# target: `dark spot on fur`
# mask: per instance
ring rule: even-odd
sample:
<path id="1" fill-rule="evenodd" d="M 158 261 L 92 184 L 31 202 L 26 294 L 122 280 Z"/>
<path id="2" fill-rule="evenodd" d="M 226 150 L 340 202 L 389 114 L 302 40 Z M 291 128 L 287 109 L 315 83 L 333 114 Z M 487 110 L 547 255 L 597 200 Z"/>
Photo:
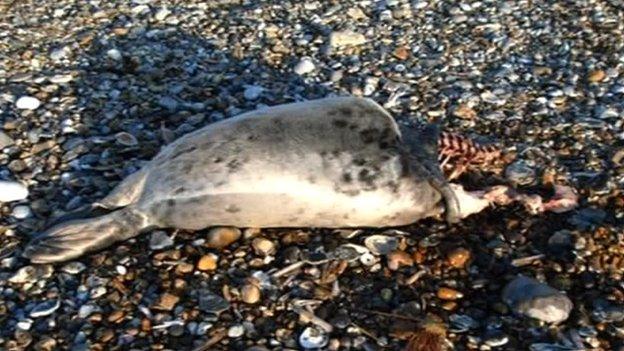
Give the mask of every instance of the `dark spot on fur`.
<path id="1" fill-rule="evenodd" d="M 184 187 L 180 187 L 176 189 L 175 189 L 173 193 L 175 194 L 179 194 L 184 192 L 185 190 L 186 192 L 186 188 Z"/>
<path id="2" fill-rule="evenodd" d="M 339 156 L 340 152 L 340 150 L 334 150 L 331 152 L 332 156 L 337 157 Z"/>
<path id="3" fill-rule="evenodd" d="M 349 214 L 344 214 L 343 217 L 343 219 L 349 219 Z"/>
<path id="4" fill-rule="evenodd" d="M 242 210 L 238 207 L 234 205 L 230 205 L 226 207 L 225 211 L 231 213 L 236 213 L 241 211 Z"/>
<path id="5" fill-rule="evenodd" d="M 166 202 L 166 206 L 170 208 L 174 206 L 175 206 L 176 202 L 176 201 L 172 199 L 168 199 Z"/>
<path id="6" fill-rule="evenodd" d="M 227 166 L 230 171 L 230 172 L 234 172 L 240 169 L 242 165 L 240 161 L 236 159 L 234 159 L 229 162 L 228 162 Z"/>
<path id="7" fill-rule="evenodd" d="M 339 108 L 339 111 L 343 116 L 350 117 L 353 113 L 352 109 L 347 107 L 343 107 Z"/>
<path id="8" fill-rule="evenodd" d="M 316 177 L 314 176 L 309 176 L 308 178 L 307 176 L 307 181 L 312 184 L 315 184 L 316 182 Z"/>
<path id="9" fill-rule="evenodd" d="M 337 119 L 333 121 L 334 126 L 338 127 L 339 128 L 345 128 L 347 126 L 347 122 L 344 120 Z"/>
<path id="10" fill-rule="evenodd" d="M 256 136 L 252 134 L 251 134 L 247 136 L 247 139 L 248 141 L 252 141 L 256 139 Z"/>
<path id="11" fill-rule="evenodd" d="M 342 177 L 342 181 L 346 183 L 350 183 L 352 182 L 352 178 L 351 174 L 347 173 L 343 173 Z"/>
<path id="12" fill-rule="evenodd" d="M 191 152 L 197 149 L 197 147 L 195 146 L 191 146 L 187 148 L 183 148 L 179 150 L 178 150 L 173 154 L 172 154 L 170 159 L 172 160 L 177 158 L 178 157 Z"/>
<path id="13" fill-rule="evenodd" d="M 363 158 L 355 158 L 353 161 L 354 164 L 358 166 L 362 166 L 366 164 L 366 160 Z"/>
<path id="14" fill-rule="evenodd" d="M 213 163 L 219 163 L 223 161 L 224 160 L 220 157 L 216 157 L 213 161 L 215 162 Z"/>
<path id="15" fill-rule="evenodd" d="M 193 164 L 189 162 L 185 163 L 184 162 L 181 166 L 181 170 L 183 173 L 187 173 L 191 172 L 193 168 Z"/>
<path id="16" fill-rule="evenodd" d="M 386 185 L 394 194 L 398 193 L 399 189 L 399 187 L 398 183 L 393 181 L 389 181 Z"/>
<path id="17" fill-rule="evenodd" d="M 351 124 L 350 126 L 349 124 L 349 129 L 352 130 L 354 130 L 358 128 L 358 125 L 356 124 Z"/>
<path id="18" fill-rule="evenodd" d="M 374 142 L 379 136 L 379 132 L 377 129 L 373 128 L 368 128 L 361 131 L 360 132 L 360 136 L 362 140 L 365 144 L 369 144 Z"/>
<path id="19" fill-rule="evenodd" d="M 376 177 L 375 174 L 371 172 L 367 169 L 362 169 L 358 174 L 358 180 L 368 185 L 369 186 L 374 186 L 374 184 L 373 183 Z"/>

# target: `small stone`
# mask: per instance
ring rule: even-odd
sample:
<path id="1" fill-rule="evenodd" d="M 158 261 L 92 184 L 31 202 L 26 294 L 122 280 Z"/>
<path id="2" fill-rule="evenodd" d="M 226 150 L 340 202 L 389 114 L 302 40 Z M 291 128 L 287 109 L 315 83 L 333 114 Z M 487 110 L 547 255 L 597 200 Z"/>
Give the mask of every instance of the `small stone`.
<path id="1" fill-rule="evenodd" d="M 276 252 L 276 248 L 274 243 L 270 240 L 265 238 L 255 238 L 252 242 L 252 246 L 256 254 L 260 256 L 267 256 L 272 255 Z"/>
<path id="2" fill-rule="evenodd" d="M 30 313 L 30 317 L 35 318 L 44 317 L 50 315 L 56 311 L 60 306 L 60 300 L 48 300 L 37 305 L 32 309 Z"/>
<path id="3" fill-rule="evenodd" d="M 138 139 L 137 141 L 136 137 L 129 133 L 125 132 L 120 132 L 115 135 L 116 142 L 120 144 L 126 146 L 136 146 L 138 143 Z"/>
<path id="4" fill-rule="evenodd" d="M 470 260 L 471 256 L 471 252 L 464 248 L 456 248 L 449 253 L 447 257 L 447 263 L 452 267 L 460 269 L 465 267 L 466 263 Z"/>
<path id="5" fill-rule="evenodd" d="M 168 293 L 164 293 L 164 294 L 160 296 L 159 300 L 155 306 L 154 307 L 155 309 L 171 311 L 179 301 L 179 297 L 175 295 Z"/>
<path id="6" fill-rule="evenodd" d="M 408 48 L 404 46 L 400 46 L 395 49 L 393 53 L 393 56 L 401 60 L 405 60 L 409 58 L 410 53 Z"/>
<path id="7" fill-rule="evenodd" d="M 77 274 L 83 271 L 86 267 L 86 265 L 78 261 L 73 261 L 69 263 L 64 265 L 61 269 L 63 272 L 70 274 Z"/>
<path id="8" fill-rule="evenodd" d="M 176 273 L 181 274 L 188 274 L 194 271 L 194 265 L 186 262 L 180 262 L 176 267 Z"/>
<path id="9" fill-rule="evenodd" d="M 358 20 L 362 19 L 367 18 L 367 17 L 363 10 L 358 7 L 349 7 L 346 12 L 349 17 L 354 20 Z"/>
<path id="10" fill-rule="evenodd" d="M 242 233 L 238 228 L 232 227 L 216 227 L 209 230 L 206 241 L 206 247 L 211 248 L 220 249 L 228 246 L 239 239 Z"/>
<path id="11" fill-rule="evenodd" d="M 246 88 L 244 92 L 244 98 L 249 101 L 252 101 L 258 99 L 264 90 L 264 88 L 260 86 L 252 85 Z"/>
<path id="12" fill-rule="evenodd" d="M 248 282 L 243 287 L 241 291 L 241 295 L 243 302 L 247 303 L 248 304 L 254 304 L 261 300 L 261 291 L 257 284 L 252 283 Z"/>
<path id="13" fill-rule="evenodd" d="M 0 181 L 0 202 L 7 202 L 23 200 L 27 197 L 29 193 L 27 187 L 26 187 L 20 183 L 16 182 L 8 181 Z"/>
<path id="14" fill-rule="evenodd" d="M 113 323 L 117 323 L 122 321 L 125 314 L 122 310 L 115 310 L 108 316 L 107 321 Z"/>
<path id="15" fill-rule="evenodd" d="M 111 59 L 115 61 L 120 61 L 122 60 L 122 56 L 121 52 L 117 49 L 109 49 L 106 53 L 107 56 Z"/>
<path id="16" fill-rule="evenodd" d="M 52 274 L 54 270 L 51 265 L 38 265 L 34 266 L 26 266 L 21 268 L 14 274 L 9 278 L 9 282 L 18 284 L 29 283 L 35 282 L 35 281 L 49 278 Z"/>
<path id="17" fill-rule="evenodd" d="M 243 326 L 241 325 L 235 325 L 229 328 L 227 333 L 228 337 L 233 338 L 238 338 L 242 336 L 243 336 L 245 331 Z"/>
<path id="18" fill-rule="evenodd" d="M 162 97 L 158 100 L 159 107 L 160 106 L 172 112 L 177 110 L 177 109 L 179 105 L 178 101 L 172 97 L 166 96 Z"/>
<path id="19" fill-rule="evenodd" d="M 159 9 L 157 13 L 154 15 L 155 19 L 159 21 L 162 21 L 172 12 L 165 7 L 164 7 L 160 9 Z"/>
<path id="20" fill-rule="evenodd" d="M 413 260 L 411 256 L 405 252 L 400 250 L 396 250 L 387 255 L 387 265 L 390 270 L 397 270 L 403 266 L 413 266 Z"/>
<path id="21" fill-rule="evenodd" d="M 304 57 L 296 64 L 294 68 L 294 72 L 299 75 L 304 75 L 312 72 L 315 70 L 315 66 L 311 58 L 308 57 Z"/>
<path id="22" fill-rule="evenodd" d="M 454 109 L 453 114 L 455 116 L 462 119 L 468 120 L 472 120 L 476 118 L 477 117 L 477 113 L 470 106 L 466 104 L 461 104 Z"/>
<path id="23" fill-rule="evenodd" d="M 202 256 L 198 262 L 197 267 L 198 270 L 203 271 L 212 271 L 216 269 L 217 267 L 218 256 L 214 254 L 207 254 L 203 256 Z"/>
<path id="24" fill-rule="evenodd" d="M 457 290 L 445 287 L 441 287 L 443 288 L 438 289 L 437 294 L 438 298 L 439 298 L 443 300 L 455 300 L 463 298 L 463 294 Z"/>
<path id="25" fill-rule="evenodd" d="M 78 313 L 78 317 L 83 319 L 86 318 L 99 309 L 100 308 L 95 305 L 91 304 L 85 304 L 80 307 Z"/>
<path id="26" fill-rule="evenodd" d="M 605 71 L 603 70 L 597 69 L 599 70 L 594 70 L 589 73 L 588 77 L 588 81 L 591 83 L 598 83 L 603 81 L 607 76 Z"/>
<path id="27" fill-rule="evenodd" d="M 8 167 L 11 171 L 15 173 L 19 173 L 27 169 L 28 167 L 26 163 L 23 160 L 19 159 L 15 159 L 17 160 L 13 160 L 9 163 Z"/>
<path id="28" fill-rule="evenodd" d="M 385 235 L 371 235 L 364 240 L 364 244 L 370 251 L 372 253 L 376 255 L 386 255 L 398 248 L 399 242 L 398 238 Z"/>
<path id="29" fill-rule="evenodd" d="M 11 214 L 14 218 L 19 219 L 25 219 L 31 216 L 33 214 L 32 213 L 31 209 L 27 206 L 17 206 L 15 207 L 14 207 Z"/>
<path id="30" fill-rule="evenodd" d="M 34 345 L 34 349 L 37 351 L 51 351 L 55 350 L 57 345 L 57 341 L 54 339 L 48 336 L 44 336 L 41 340 Z"/>
<path id="31" fill-rule="evenodd" d="M 209 291 L 201 291 L 199 295 L 198 308 L 203 311 L 210 313 L 219 313 L 229 309 L 230 305 L 229 302 L 222 297 L 213 293 Z"/>
<path id="32" fill-rule="evenodd" d="M 17 109 L 30 110 L 34 110 L 38 108 L 41 104 L 40 100 L 34 97 L 28 96 L 22 96 L 16 101 L 15 105 Z"/>
<path id="33" fill-rule="evenodd" d="M 153 232 L 150 238 L 149 245 L 151 250 L 160 250 L 171 246 L 174 244 L 173 239 L 172 239 L 163 231 L 156 231 L 154 232 Z"/>
<path id="34" fill-rule="evenodd" d="M 337 48 L 351 46 L 357 46 L 366 43 L 366 38 L 363 34 L 348 30 L 344 31 L 335 31 L 330 34 L 329 39 L 329 45 L 334 48 Z"/>
<path id="35" fill-rule="evenodd" d="M 317 349 L 325 347 L 328 344 L 329 340 L 328 334 L 319 328 L 315 327 L 308 327 L 299 335 L 299 343 L 303 348 L 308 349 Z"/>
<path id="36" fill-rule="evenodd" d="M 506 178 L 516 185 L 528 185 L 533 183 L 536 178 L 536 174 L 535 170 L 522 161 L 518 161 L 511 164 L 506 168 L 505 173 Z"/>
<path id="37" fill-rule="evenodd" d="M 1 131 L 0 132 L 0 150 L 1 150 L 8 146 L 13 145 L 14 142 L 12 138 L 5 133 Z"/>
<path id="38" fill-rule="evenodd" d="M 572 301 L 563 293 L 545 284 L 531 278 L 519 276 L 508 284 L 504 289 L 502 295 L 502 300 L 517 314 L 537 319 L 545 322 L 554 323 L 558 323 L 564 321 L 568 318 L 573 306 Z"/>
<path id="39" fill-rule="evenodd" d="M 58 61 L 68 57 L 68 55 L 71 53 L 71 49 L 68 47 L 63 47 L 53 50 L 50 54 L 50 58 L 54 61 Z"/>

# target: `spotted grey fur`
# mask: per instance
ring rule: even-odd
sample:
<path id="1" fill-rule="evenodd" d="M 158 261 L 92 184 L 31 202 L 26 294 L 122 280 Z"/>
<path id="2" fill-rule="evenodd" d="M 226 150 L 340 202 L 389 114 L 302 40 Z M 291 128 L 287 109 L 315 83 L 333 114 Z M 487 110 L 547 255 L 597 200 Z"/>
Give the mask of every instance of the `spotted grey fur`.
<path id="1" fill-rule="evenodd" d="M 25 250 L 24 256 L 38 263 L 68 260 L 135 236 L 149 228 L 168 227 L 196 230 L 212 226 L 265 227 L 380 227 L 405 225 L 441 212 L 440 206 L 446 204 L 447 220 L 457 221 L 458 203 L 439 170 L 437 162 L 437 137 L 434 129 L 419 131 L 399 127 L 393 118 L 373 100 L 351 97 L 339 97 L 281 105 L 249 112 L 205 127 L 182 137 L 166 147 L 151 161 L 140 170 L 123 181 L 97 205 L 114 211 L 103 216 L 61 223 L 34 239 Z"/>

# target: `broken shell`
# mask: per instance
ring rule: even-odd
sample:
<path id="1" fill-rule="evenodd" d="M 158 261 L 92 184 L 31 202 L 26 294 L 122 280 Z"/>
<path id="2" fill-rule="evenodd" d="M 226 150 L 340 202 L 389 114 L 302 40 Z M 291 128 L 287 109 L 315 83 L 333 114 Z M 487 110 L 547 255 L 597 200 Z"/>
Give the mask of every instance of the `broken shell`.
<path id="1" fill-rule="evenodd" d="M 379 255 L 386 255 L 391 252 L 397 249 L 399 242 L 398 238 L 384 235 L 374 235 L 367 237 L 364 241 L 365 246 L 374 254 Z"/>
<path id="2" fill-rule="evenodd" d="M 304 348 L 309 349 L 316 349 L 321 348 L 326 346 L 329 340 L 329 338 L 325 332 L 319 328 L 313 327 L 308 327 L 300 334 L 299 341 L 300 345 Z"/>

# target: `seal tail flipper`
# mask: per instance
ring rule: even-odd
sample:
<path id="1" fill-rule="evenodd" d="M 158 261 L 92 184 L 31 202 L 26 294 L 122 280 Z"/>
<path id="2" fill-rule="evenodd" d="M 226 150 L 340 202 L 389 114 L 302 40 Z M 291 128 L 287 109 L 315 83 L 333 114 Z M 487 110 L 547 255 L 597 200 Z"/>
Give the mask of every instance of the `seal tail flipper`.
<path id="1" fill-rule="evenodd" d="M 112 209 L 127 206 L 137 201 L 141 194 L 145 183 L 147 173 L 147 169 L 145 167 L 128 176 L 122 181 L 104 198 L 93 205 L 96 206 L 103 207 L 107 209 Z"/>
<path id="2" fill-rule="evenodd" d="M 127 207 L 99 217 L 69 221 L 55 226 L 33 239 L 24 250 L 23 255 L 34 263 L 49 263 L 65 261 L 79 257 L 86 253 L 96 251 L 109 246 L 116 242 L 122 241 L 138 235 L 142 229 L 147 228 L 150 224 L 146 216 L 132 208 Z"/>

